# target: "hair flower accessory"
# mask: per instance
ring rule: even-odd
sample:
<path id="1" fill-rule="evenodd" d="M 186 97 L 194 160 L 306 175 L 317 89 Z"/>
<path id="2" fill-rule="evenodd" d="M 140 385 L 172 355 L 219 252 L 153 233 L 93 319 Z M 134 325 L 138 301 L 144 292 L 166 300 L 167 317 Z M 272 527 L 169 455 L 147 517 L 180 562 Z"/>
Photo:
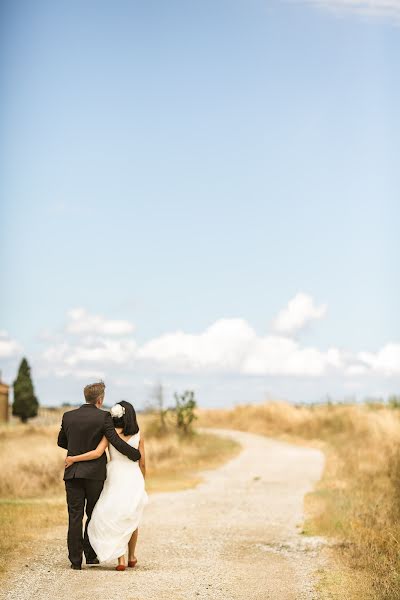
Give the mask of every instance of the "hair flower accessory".
<path id="1" fill-rule="evenodd" d="M 117 403 L 111 409 L 111 416 L 114 418 L 122 418 L 125 413 L 125 409 L 122 405 Z"/>

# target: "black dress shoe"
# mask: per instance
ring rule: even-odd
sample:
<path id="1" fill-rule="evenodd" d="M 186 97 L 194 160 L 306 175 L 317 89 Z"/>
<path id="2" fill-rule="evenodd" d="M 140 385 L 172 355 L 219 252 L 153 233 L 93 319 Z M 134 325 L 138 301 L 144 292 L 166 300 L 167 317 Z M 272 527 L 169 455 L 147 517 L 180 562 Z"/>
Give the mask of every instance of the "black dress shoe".
<path id="1" fill-rule="evenodd" d="M 77 570 L 81 570 L 82 569 L 81 565 L 71 564 L 71 569 Z"/>
<path id="2" fill-rule="evenodd" d="M 99 565 L 100 563 L 99 559 L 97 557 L 92 559 L 87 559 L 86 561 L 86 565 Z"/>

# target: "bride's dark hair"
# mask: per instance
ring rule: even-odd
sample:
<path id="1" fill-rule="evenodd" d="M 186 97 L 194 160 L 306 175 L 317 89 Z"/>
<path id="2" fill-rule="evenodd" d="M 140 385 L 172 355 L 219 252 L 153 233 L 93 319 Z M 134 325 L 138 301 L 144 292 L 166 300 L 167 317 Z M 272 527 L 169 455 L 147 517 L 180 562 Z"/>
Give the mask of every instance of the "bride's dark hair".
<path id="1" fill-rule="evenodd" d="M 136 414 L 135 410 L 131 403 L 123 400 L 118 403 L 125 409 L 125 414 L 121 417 L 113 417 L 113 423 L 116 428 L 123 428 L 123 435 L 127 436 L 136 434 L 139 430 Z"/>

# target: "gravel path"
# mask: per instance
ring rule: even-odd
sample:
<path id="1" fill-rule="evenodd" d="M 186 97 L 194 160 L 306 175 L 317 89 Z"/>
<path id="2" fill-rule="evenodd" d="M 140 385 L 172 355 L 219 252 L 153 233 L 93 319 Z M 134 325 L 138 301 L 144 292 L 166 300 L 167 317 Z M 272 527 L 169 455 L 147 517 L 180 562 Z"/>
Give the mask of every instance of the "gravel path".
<path id="1" fill-rule="evenodd" d="M 196 489 L 151 495 L 140 530 L 137 552 L 139 566 L 121 573 L 113 570 L 114 565 L 86 568 L 81 571 L 70 571 L 66 554 L 65 527 L 57 528 L 48 535 L 41 549 L 41 555 L 29 563 L 29 567 L 10 576 L 7 581 L 7 588 L 0 591 L 0 598 L 10 600 L 244 600 L 310 600 L 318 597 L 313 590 L 313 574 L 319 563 L 323 540 L 305 537 L 299 534 L 303 517 L 303 497 L 321 476 L 324 458 L 321 452 L 276 441 L 262 436 L 235 431 L 213 430 L 222 435 L 232 436 L 243 445 L 242 453 L 218 469 L 204 473 L 204 481 Z"/>

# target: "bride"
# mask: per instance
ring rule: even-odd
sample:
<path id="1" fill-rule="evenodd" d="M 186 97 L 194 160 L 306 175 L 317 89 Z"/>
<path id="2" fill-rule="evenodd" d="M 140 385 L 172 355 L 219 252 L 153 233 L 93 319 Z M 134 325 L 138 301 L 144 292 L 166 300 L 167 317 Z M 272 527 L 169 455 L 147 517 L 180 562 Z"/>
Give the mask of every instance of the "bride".
<path id="1" fill-rule="evenodd" d="M 141 519 L 143 509 L 148 500 L 144 482 L 145 472 L 145 457 L 144 442 L 141 436 L 134 408 L 129 402 L 122 401 L 112 407 L 111 413 L 116 431 L 122 439 L 139 450 L 141 454 L 140 462 L 133 462 L 123 455 L 110 444 L 109 449 L 111 461 L 107 465 L 107 476 L 103 490 L 94 508 L 88 528 L 88 535 L 91 544 L 101 562 L 112 560 L 118 558 L 117 571 L 125 571 L 125 553 L 128 546 L 128 567 L 134 567 L 137 562 L 135 550 L 138 534 L 138 526 Z M 65 464 L 67 468 L 76 462 L 98 459 L 109 445 L 105 435 L 95 450 L 76 456 L 66 456 Z"/>

